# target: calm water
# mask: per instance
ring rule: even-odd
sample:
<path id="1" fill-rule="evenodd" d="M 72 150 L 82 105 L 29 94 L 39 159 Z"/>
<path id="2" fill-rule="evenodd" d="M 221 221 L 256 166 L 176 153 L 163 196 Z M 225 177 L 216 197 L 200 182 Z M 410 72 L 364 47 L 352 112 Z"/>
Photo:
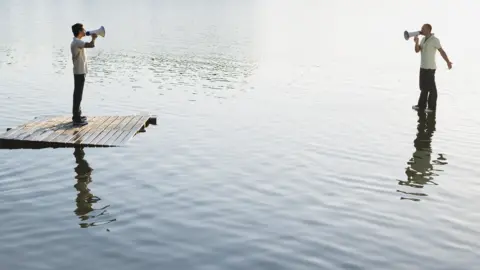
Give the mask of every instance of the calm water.
<path id="1" fill-rule="evenodd" d="M 98 39 L 96 48 L 88 51 L 90 67 L 82 107 L 87 115 L 146 113 L 158 114 L 158 125 L 135 137 L 125 148 L 87 149 L 0 150 L 0 269 L 408 269 L 475 269 L 480 262 L 478 214 L 480 134 L 479 84 L 477 80 L 478 38 L 474 31 L 479 1 L 438 2 L 409 0 L 396 3 L 377 0 L 363 1 L 234 1 L 32 1 L 0 1 L 0 96 L 0 130 L 15 126 L 42 114 L 70 114 L 73 84 L 69 51 L 71 25 L 80 20 L 89 30 L 104 25 L 108 36 Z M 410 108 L 417 100 L 419 56 L 413 53 L 413 41 L 404 41 L 403 30 L 417 30 L 424 22 L 430 22 L 455 66 L 450 72 L 438 55 L 439 111 L 434 115 L 418 114 Z"/>

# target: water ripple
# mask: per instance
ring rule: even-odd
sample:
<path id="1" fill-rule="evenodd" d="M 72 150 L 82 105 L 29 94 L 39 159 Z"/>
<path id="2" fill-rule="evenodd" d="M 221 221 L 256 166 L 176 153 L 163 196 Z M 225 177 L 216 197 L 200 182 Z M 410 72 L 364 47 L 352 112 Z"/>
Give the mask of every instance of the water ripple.
<path id="1" fill-rule="evenodd" d="M 208 95 L 213 95 L 218 98 L 226 98 L 228 92 L 237 91 L 246 91 L 249 78 L 256 68 L 255 64 L 224 56 L 212 56 L 204 57 L 193 54 L 178 55 L 168 54 L 146 53 L 135 51 L 115 52 L 99 49 L 97 53 L 89 56 L 89 78 L 93 79 L 92 83 L 104 86 L 117 83 L 129 85 L 133 91 L 139 91 L 147 88 L 149 84 L 155 85 L 158 92 L 170 91 L 179 87 L 194 94 L 202 93 Z M 60 48 L 54 50 L 54 59 L 53 66 L 56 73 L 64 73 L 69 51 Z"/>
<path id="2" fill-rule="evenodd" d="M 88 51 L 90 71 L 85 86 L 83 108 L 86 115 L 157 113 L 159 125 L 150 127 L 123 147 L 103 149 L 0 150 L 0 258 L 2 269 L 408 269 L 473 269 L 479 260 L 477 199 L 480 188 L 478 180 L 479 121 L 476 114 L 475 41 L 467 50 L 449 39 L 449 33 L 468 34 L 464 25 L 475 16 L 474 0 L 455 8 L 432 1 L 414 3 L 420 8 L 410 9 L 408 3 L 389 3 L 371 11 L 363 20 L 350 21 L 366 3 L 317 1 L 307 6 L 293 1 L 223 1 L 209 6 L 196 1 L 145 1 L 138 3 L 108 0 L 96 2 L 94 9 L 89 2 L 0 1 L 0 24 L 4 28 L 0 54 L 1 129 L 13 127 L 42 114 L 70 114 L 73 85 L 69 48 L 71 18 L 81 11 L 87 28 L 106 25 L 107 36 L 98 40 L 96 48 Z M 402 22 L 390 19 L 389 14 L 418 15 L 431 4 L 456 19 L 436 28 L 460 65 L 452 70 L 438 69 L 440 111 L 435 114 L 415 114 L 409 106 L 417 97 L 416 56 L 394 29 L 403 29 Z M 369 40 L 380 33 L 386 46 L 371 46 Z M 391 28 L 378 28 L 378 21 L 389 21 Z M 113 16 L 104 12 L 113 6 L 117 9 Z M 317 29 L 332 22 L 333 28 Z M 358 41 L 353 51 L 351 39 Z"/>

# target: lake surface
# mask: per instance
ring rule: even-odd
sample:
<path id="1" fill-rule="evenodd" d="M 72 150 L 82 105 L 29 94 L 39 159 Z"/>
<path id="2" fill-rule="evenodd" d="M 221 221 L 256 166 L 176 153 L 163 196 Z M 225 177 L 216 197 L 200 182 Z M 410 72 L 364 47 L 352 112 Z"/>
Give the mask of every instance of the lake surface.
<path id="1" fill-rule="evenodd" d="M 133 138 L 125 148 L 85 149 L 0 150 L 0 269 L 400 269 L 475 269 L 480 262 L 478 198 L 480 191 L 480 107 L 480 83 L 476 80 L 479 37 L 474 33 L 480 1 L 441 2 L 408 0 L 396 3 L 377 0 L 363 1 L 211 1 L 20 1 L 0 1 L 0 97 L 0 130 L 13 127 L 44 114 L 70 114 L 73 86 L 72 68 L 70 59 L 71 25 L 82 21 L 87 29 L 106 28 L 106 38 L 98 37 L 95 48 L 88 51 L 89 67 L 82 106 L 85 115 L 149 113 L 158 115 L 158 125 Z M 414 53 L 413 40 L 403 40 L 403 30 L 415 31 L 428 21 L 455 66 L 451 71 L 437 54 L 438 113 L 421 115 L 411 109 L 418 96 L 419 55 Z"/>

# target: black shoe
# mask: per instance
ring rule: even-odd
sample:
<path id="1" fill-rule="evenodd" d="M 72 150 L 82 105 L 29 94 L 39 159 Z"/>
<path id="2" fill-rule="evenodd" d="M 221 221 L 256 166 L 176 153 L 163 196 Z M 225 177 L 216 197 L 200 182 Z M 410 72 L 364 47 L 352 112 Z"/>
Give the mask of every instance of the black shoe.
<path id="1" fill-rule="evenodd" d="M 423 107 L 418 106 L 420 105 L 414 105 L 413 104 L 412 109 L 419 111 L 422 111 L 426 109 Z"/>
<path id="2" fill-rule="evenodd" d="M 78 120 L 73 120 L 73 125 L 76 126 L 83 126 L 88 124 L 88 122 L 86 120 L 82 119 Z"/>
<path id="3" fill-rule="evenodd" d="M 83 121 L 87 121 L 87 117 L 85 116 L 80 116 L 80 119 Z M 73 115 L 72 117 L 72 121 L 75 121 L 75 117 Z"/>

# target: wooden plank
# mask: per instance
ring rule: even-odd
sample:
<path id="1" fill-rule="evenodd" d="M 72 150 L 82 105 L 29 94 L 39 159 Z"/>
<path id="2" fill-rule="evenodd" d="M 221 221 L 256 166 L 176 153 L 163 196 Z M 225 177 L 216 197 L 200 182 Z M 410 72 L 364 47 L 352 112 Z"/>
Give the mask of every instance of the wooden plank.
<path id="1" fill-rule="evenodd" d="M 69 141 L 77 134 L 88 129 L 92 128 L 92 126 L 96 121 L 99 117 L 94 116 L 90 118 L 89 117 L 88 122 L 89 124 L 84 126 L 76 127 L 72 126 L 71 128 L 63 130 L 65 131 L 54 136 L 52 134 L 52 137 L 45 138 L 45 140 L 51 143 L 65 143 L 65 144 Z"/>
<path id="2" fill-rule="evenodd" d="M 113 130 L 118 127 L 118 126 L 123 120 L 128 119 L 128 116 L 123 116 L 119 117 L 112 122 L 97 136 L 89 143 L 91 144 L 98 145 L 102 145 L 98 143 L 101 140 L 110 133 L 111 130 Z"/>
<path id="3" fill-rule="evenodd" d="M 0 138 L 5 138 L 5 139 L 9 138 L 13 138 L 14 135 L 18 132 L 24 129 L 25 127 L 34 125 L 40 122 L 46 121 L 44 120 L 48 118 L 48 116 L 39 116 L 41 117 L 36 117 L 33 119 L 24 124 L 21 125 L 13 128 L 4 133 L 0 136 Z"/>
<path id="4" fill-rule="evenodd" d="M 98 133 L 96 136 L 92 136 L 91 138 L 92 139 L 85 143 L 87 143 L 93 145 L 104 146 L 106 145 L 99 144 L 99 141 L 105 137 L 106 136 L 108 136 L 108 134 L 111 130 L 116 128 L 126 117 L 124 116 L 120 116 L 106 126 L 100 129 L 97 129 Z"/>
<path id="5" fill-rule="evenodd" d="M 149 117 L 147 117 L 137 123 L 136 128 L 131 131 L 124 140 L 120 141 L 117 142 L 123 144 L 125 143 L 132 138 L 139 132 L 143 129 L 148 125 Z"/>
<path id="6" fill-rule="evenodd" d="M 97 118 L 96 117 L 94 122 L 87 124 L 89 125 L 83 126 L 85 127 L 66 142 L 66 143 L 71 144 L 83 144 L 83 141 L 86 139 L 101 126 L 106 125 L 105 121 L 108 124 L 109 119 L 113 117 L 111 116 L 101 116 Z"/>
<path id="7" fill-rule="evenodd" d="M 96 128 L 90 132 L 85 136 L 77 141 L 75 141 L 75 144 L 90 144 L 93 139 L 94 139 L 103 132 L 108 125 L 116 119 L 120 117 L 118 116 L 110 116 L 102 123 Z"/>
<path id="8" fill-rule="evenodd" d="M 77 132 L 73 132 L 73 133 L 72 137 L 65 141 L 66 144 L 69 144 L 74 143 L 81 138 L 88 135 L 88 133 L 96 129 L 99 125 L 107 120 L 109 116 L 98 116 L 100 117 L 95 117 L 94 121 L 92 122 L 85 126 L 83 126 L 83 128 Z"/>
<path id="9" fill-rule="evenodd" d="M 43 141 L 54 143 L 66 143 L 66 141 L 70 139 L 74 134 L 86 129 L 93 122 L 94 122 L 97 117 L 92 117 L 88 119 L 89 125 L 81 126 L 74 126 L 73 123 L 72 123 L 65 128 L 60 132 L 56 132 L 55 134 L 51 134 L 51 135 L 43 139 Z"/>
<path id="10" fill-rule="evenodd" d="M 37 117 L 0 135 L 0 142 L 9 144 L 10 146 L 3 145 L 10 148 L 14 142 L 16 148 L 36 148 L 72 146 L 81 145 L 85 147 L 106 146 L 117 146 L 127 141 L 131 138 L 142 128 L 152 122 L 151 115 L 111 116 L 94 116 L 88 119 L 89 125 L 75 127 L 72 122 L 71 116 L 64 115 L 62 116 L 45 116 Z"/>
<path id="11" fill-rule="evenodd" d="M 119 136 L 115 142 L 115 144 L 121 144 L 125 142 L 131 138 L 145 123 L 148 119 L 148 117 L 144 116 L 140 116 L 136 117 L 137 121 L 135 123 L 135 121 L 128 125 L 128 130 L 126 130 Z"/>
<path id="12" fill-rule="evenodd" d="M 47 121 L 49 122 L 44 125 L 40 126 L 38 126 L 27 135 L 21 138 L 22 140 L 35 141 L 41 141 L 42 137 L 53 132 L 57 129 L 61 128 L 66 123 L 68 123 L 68 116 L 65 116 L 60 118 L 55 121 Z"/>
<path id="13" fill-rule="evenodd" d="M 53 139 L 63 134 L 68 131 L 73 129 L 73 124 L 70 120 L 69 122 L 63 123 L 65 124 L 57 129 L 52 130 L 52 132 L 48 133 L 43 135 L 43 138 L 39 139 L 41 138 L 37 137 L 36 140 L 40 141 L 49 142 Z"/>
<path id="14" fill-rule="evenodd" d="M 34 133 L 39 130 L 41 131 L 48 127 L 49 126 L 57 122 L 65 116 L 57 116 L 59 117 L 54 117 L 50 118 L 45 121 L 41 122 L 39 122 L 31 126 L 27 126 L 18 133 L 16 135 L 13 139 L 18 140 L 25 140 L 25 138 L 30 136 Z"/>
<path id="15" fill-rule="evenodd" d="M 16 139 L 25 140 L 31 140 L 33 134 L 36 134 L 33 136 L 37 136 L 40 132 L 45 132 L 56 125 L 57 124 L 61 123 L 64 117 L 62 116 L 57 116 L 59 117 L 54 117 L 47 119 L 41 123 L 38 124 L 33 127 L 30 128 L 21 135 L 17 134 Z"/>
<path id="16" fill-rule="evenodd" d="M 25 129 L 30 129 L 30 127 L 41 124 L 49 118 L 46 117 L 39 117 L 35 119 L 24 124 L 14 128 L 3 134 L 5 135 L 1 136 L 6 139 L 14 139 L 19 133 L 24 132 L 25 132 Z"/>
<path id="17" fill-rule="evenodd" d="M 110 145 L 112 144 L 106 142 L 112 139 L 111 138 L 115 136 L 115 134 L 121 133 L 121 131 L 125 126 L 127 124 L 135 118 L 131 116 L 126 116 L 128 117 L 124 117 L 115 123 L 117 125 L 116 126 L 112 128 L 107 132 L 105 132 L 103 137 L 97 137 L 93 142 L 92 140 L 92 144 L 106 145 Z"/>
<path id="18" fill-rule="evenodd" d="M 53 124 L 37 130 L 28 136 L 24 137 L 23 140 L 36 141 L 45 141 L 46 138 L 53 134 L 54 136 L 57 132 L 57 130 L 68 129 L 69 126 L 72 127 L 72 124 L 71 117 L 67 116 L 65 116 L 58 121 L 57 121 Z"/>
<path id="19" fill-rule="evenodd" d="M 131 120 L 121 129 L 116 132 L 106 143 L 110 145 L 115 145 L 115 143 L 120 136 L 122 136 L 123 133 L 128 131 L 131 130 L 133 124 L 134 125 L 138 122 L 141 117 L 142 116 L 133 116 L 129 119 Z"/>

